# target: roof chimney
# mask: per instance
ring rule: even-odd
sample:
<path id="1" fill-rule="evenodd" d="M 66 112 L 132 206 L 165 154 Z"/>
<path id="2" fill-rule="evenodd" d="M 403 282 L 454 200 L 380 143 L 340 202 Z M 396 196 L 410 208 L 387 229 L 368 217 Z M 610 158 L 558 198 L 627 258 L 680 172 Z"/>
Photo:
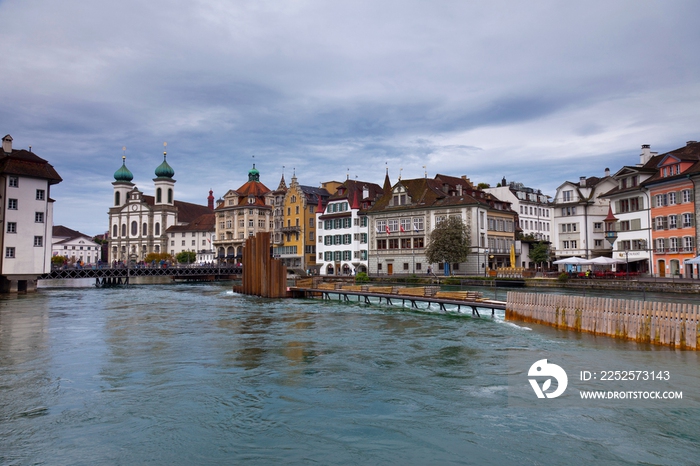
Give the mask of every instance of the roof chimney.
<path id="1" fill-rule="evenodd" d="M 586 187 L 586 177 L 581 175 L 579 183 L 580 187 Z"/>
<path id="2" fill-rule="evenodd" d="M 641 146 L 642 153 L 641 151 L 640 158 L 640 166 L 644 165 L 652 158 L 653 154 L 650 149 L 650 145 L 646 144 L 645 144 Z"/>
<path id="3" fill-rule="evenodd" d="M 697 143 L 697 141 L 696 141 L 690 140 L 692 141 L 687 141 L 686 145 L 687 144 L 688 145 Z"/>
<path id="4" fill-rule="evenodd" d="M 610 170 L 609 168 L 605 168 L 605 176 L 608 177 L 610 176 Z"/>
<path id="5" fill-rule="evenodd" d="M 7 153 L 11 153 L 12 151 L 12 138 L 8 133 L 2 140 L 2 147 L 4 152 Z"/>

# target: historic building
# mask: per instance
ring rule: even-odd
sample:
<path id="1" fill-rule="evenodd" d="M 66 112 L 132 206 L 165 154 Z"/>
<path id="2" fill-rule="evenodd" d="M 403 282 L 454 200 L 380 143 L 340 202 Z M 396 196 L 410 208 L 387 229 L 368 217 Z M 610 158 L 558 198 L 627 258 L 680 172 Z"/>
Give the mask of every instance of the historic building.
<path id="1" fill-rule="evenodd" d="M 216 260 L 213 243 L 216 237 L 215 232 L 215 222 L 216 218 L 214 213 L 201 215 L 187 224 L 175 225 L 168 228 L 166 232 L 169 238 L 169 250 L 171 255 L 175 257 L 182 252 L 194 252 L 196 256 L 195 263 L 200 264 L 211 263 Z"/>
<path id="2" fill-rule="evenodd" d="M 696 204 L 695 200 L 697 179 L 700 174 L 700 143 L 690 140 L 685 146 L 661 155 L 652 160 L 655 174 L 643 183 L 644 188 L 648 189 L 651 202 L 650 215 L 651 219 L 654 269 L 659 276 L 693 276 L 693 266 L 684 262 L 697 256 Z"/>
<path id="3" fill-rule="evenodd" d="M 174 171 L 167 162 L 165 151 L 163 161 L 155 170 L 154 186 L 155 196 L 144 195 L 132 182 L 133 175 L 126 166 L 124 156 L 122 166 L 114 174 L 113 206 L 109 210 L 109 262 L 141 262 L 151 252 L 176 254 L 180 250 L 174 247 L 173 238 L 166 232 L 170 227 L 190 223 L 199 216 L 213 213 L 209 207 L 175 200 L 174 185 Z"/>
<path id="4" fill-rule="evenodd" d="M 383 193 L 382 187 L 377 184 L 347 179 L 329 199 L 323 211 L 318 216 L 316 250 L 320 275 L 350 275 L 356 272 L 368 272 L 369 232 L 369 226 L 366 212 Z"/>
<path id="5" fill-rule="evenodd" d="M 659 157 L 656 153 L 652 152 L 649 145 L 642 145 L 639 163 L 631 166 L 624 166 L 612 176 L 617 185 L 603 196 L 610 200 L 610 208 L 615 220 L 615 230 L 613 235 L 612 258 L 625 261 L 629 271 L 644 273 L 654 273 L 654 264 L 652 259 L 650 211 L 651 201 L 649 194 L 643 183 L 656 174 Z"/>
<path id="6" fill-rule="evenodd" d="M 12 148 L 12 136 L 6 135 L 2 140 L 2 149 L 0 153 L 0 197 L 1 201 L 0 214 L 0 242 L 2 246 L 2 253 L 0 257 L 0 292 L 35 291 L 37 276 L 50 271 L 53 216 L 53 201 L 50 197 L 51 186 L 60 183 L 62 179 L 51 164 L 28 150 Z"/>
<path id="7" fill-rule="evenodd" d="M 520 239 L 516 241 L 516 247 L 520 252 L 517 265 L 524 268 L 533 268 L 537 265 L 529 257 L 530 246 L 539 242 L 551 242 L 552 209 L 549 197 L 538 190 L 526 186 L 522 183 L 516 182 L 508 183 L 504 176 L 499 186 L 492 188 L 483 189 L 497 198 L 511 203 L 511 207 L 518 215 L 516 230 L 520 235 Z"/>
<path id="8" fill-rule="evenodd" d="M 603 196 L 614 188 L 617 184 L 606 169 L 604 178 L 592 177 L 580 177 L 579 183 L 567 181 L 558 187 L 553 203 L 553 249 L 556 259 L 560 259 L 574 256 L 589 259 L 605 255 L 610 257 L 611 247 L 606 239 L 604 220 L 608 213 L 610 200 Z"/>
<path id="9" fill-rule="evenodd" d="M 285 180 L 283 173 L 280 182 L 277 188 L 273 193 L 273 226 L 272 241 L 274 246 L 279 248 L 283 243 L 283 234 L 282 229 L 284 226 L 284 202 L 286 193 L 288 189 Z"/>
<path id="10" fill-rule="evenodd" d="M 318 268 L 316 262 L 316 213 L 322 213 L 331 193 L 326 187 L 318 188 L 299 184 L 295 173 L 285 195 L 282 210 L 284 218 L 281 230 L 282 236 L 282 244 L 274 248 L 275 257 L 280 258 L 286 267 L 303 272 L 314 272 Z M 326 185 L 334 192 L 336 187 L 340 185 L 337 181 Z"/>
<path id="11" fill-rule="evenodd" d="M 52 256 L 61 256 L 65 258 L 70 265 L 76 264 L 84 266 L 92 266 L 97 264 L 102 260 L 101 251 L 101 245 L 94 241 L 91 237 L 80 232 L 63 226 L 53 226 L 52 231 Z"/>
<path id="12" fill-rule="evenodd" d="M 274 193 L 260 181 L 260 174 L 253 163 L 252 169 L 248 172 L 248 181 L 236 190 L 229 190 L 223 197 L 215 208 L 216 216 L 216 237 L 213 242 L 219 259 L 224 259 L 231 262 L 238 262 L 242 256 L 242 251 L 246 238 L 253 236 L 259 231 L 272 232 L 274 228 L 273 212 L 274 200 Z"/>
<path id="13" fill-rule="evenodd" d="M 465 176 L 461 178 L 437 174 L 434 179 L 421 178 L 399 181 L 392 187 L 387 173 L 384 184 L 384 194 L 367 212 L 369 219 L 369 270 L 371 274 L 419 274 L 428 272 L 429 267 L 435 272 L 443 267 L 443 263 L 429 264 L 426 255 L 429 237 L 433 227 L 449 217 L 459 217 L 466 224 L 471 251 L 464 263 L 452 264 L 451 270 L 459 274 L 486 274 L 486 269 L 510 266 L 510 253 L 515 244 L 515 215 L 508 202 L 502 201 L 490 194 L 475 188 Z"/>

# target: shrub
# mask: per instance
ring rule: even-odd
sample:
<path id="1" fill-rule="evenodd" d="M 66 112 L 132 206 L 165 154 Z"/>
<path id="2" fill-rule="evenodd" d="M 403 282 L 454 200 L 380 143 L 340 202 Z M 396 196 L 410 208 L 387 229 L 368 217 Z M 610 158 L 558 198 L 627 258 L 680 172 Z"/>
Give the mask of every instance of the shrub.
<path id="1" fill-rule="evenodd" d="M 569 276 L 568 273 L 564 272 L 563 272 L 557 277 L 558 281 L 562 282 L 566 282 L 569 280 Z"/>
<path id="2" fill-rule="evenodd" d="M 355 277 L 355 282 L 358 283 L 366 283 L 370 281 L 370 280 L 366 272 L 358 272 Z"/>

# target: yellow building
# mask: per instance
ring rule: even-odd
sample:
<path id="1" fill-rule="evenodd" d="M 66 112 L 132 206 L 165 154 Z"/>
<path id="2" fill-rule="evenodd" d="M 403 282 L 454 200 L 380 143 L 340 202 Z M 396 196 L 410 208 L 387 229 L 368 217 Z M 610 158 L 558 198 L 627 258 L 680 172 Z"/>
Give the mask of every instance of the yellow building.
<path id="1" fill-rule="evenodd" d="M 322 213 L 330 195 L 342 184 L 338 182 L 323 183 L 324 187 L 320 188 L 300 185 L 294 174 L 284 198 L 283 207 L 282 245 L 274 248 L 274 255 L 281 259 L 288 268 L 305 272 L 316 269 L 316 216 L 318 208 Z"/>

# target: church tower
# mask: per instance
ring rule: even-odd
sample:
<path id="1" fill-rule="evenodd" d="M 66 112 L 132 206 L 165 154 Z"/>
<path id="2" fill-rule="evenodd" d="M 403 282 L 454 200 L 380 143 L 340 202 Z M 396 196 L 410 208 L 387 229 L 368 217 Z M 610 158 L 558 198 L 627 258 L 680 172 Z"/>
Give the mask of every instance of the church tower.
<path id="1" fill-rule="evenodd" d="M 133 175 L 129 169 L 125 166 L 125 155 L 122 156 L 123 164 L 114 174 L 115 181 L 112 183 L 114 187 L 114 198 L 113 207 L 119 207 L 127 203 L 129 194 L 135 185 L 132 183 Z"/>
<path id="2" fill-rule="evenodd" d="M 172 178 L 174 175 L 174 171 L 171 166 L 166 162 L 167 152 L 164 150 L 163 154 L 164 158 L 163 162 L 156 168 L 155 172 L 156 178 L 153 179 L 155 186 L 155 205 L 167 205 L 174 206 L 174 184 L 176 181 Z M 168 144 L 164 143 L 164 149 Z"/>

